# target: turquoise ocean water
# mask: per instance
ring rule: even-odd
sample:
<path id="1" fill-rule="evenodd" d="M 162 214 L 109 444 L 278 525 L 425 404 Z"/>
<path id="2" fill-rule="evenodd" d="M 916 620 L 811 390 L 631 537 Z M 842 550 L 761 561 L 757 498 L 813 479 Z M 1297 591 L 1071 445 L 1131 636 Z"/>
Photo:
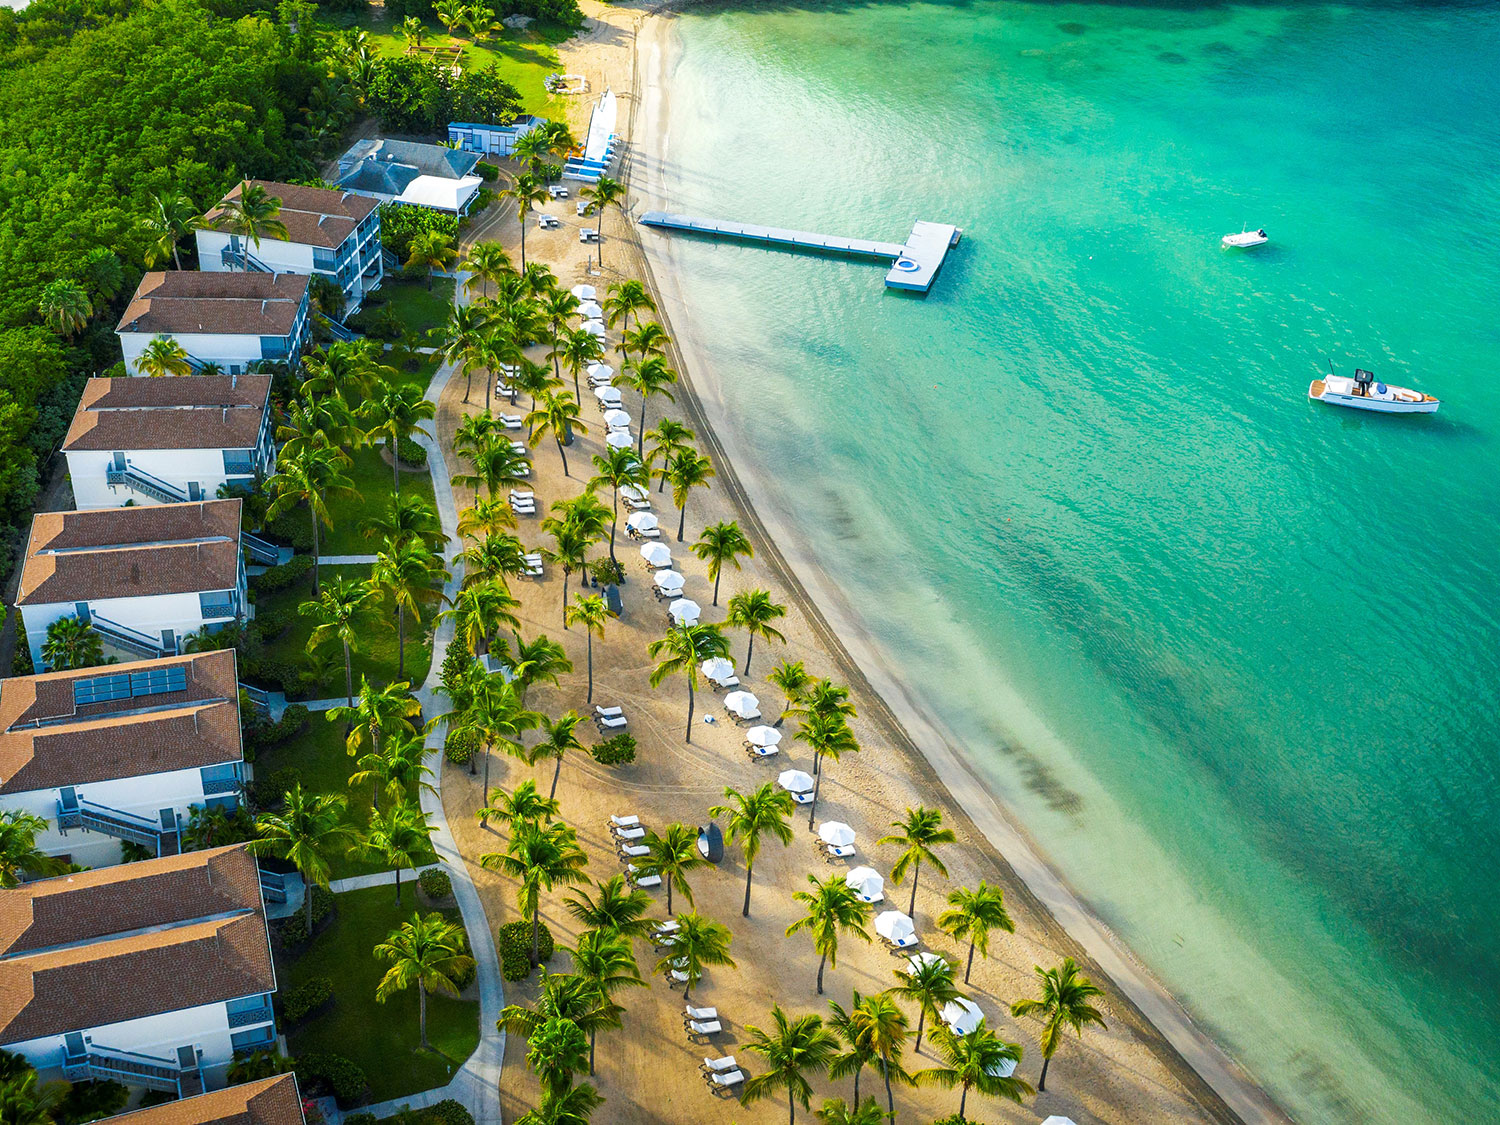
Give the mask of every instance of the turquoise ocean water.
<path id="1" fill-rule="evenodd" d="M 1307 1122 L 1496 1121 L 1500 1109 L 1500 915 L 1493 878 L 1500 855 L 1500 327 L 1500 10 L 1487 4 L 888 4 L 708 9 L 682 17 L 667 156 L 672 209 L 901 242 L 915 217 L 958 223 L 967 235 L 925 301 L 887 293 L 879 266 L 686 240 L 678 246 L 694 320 L 770 488 L 869 629 L 1072 885 L 1280 1101 Z M 1444 398 L 1436 418 L 1372 418 L 1307 402 L 1305 388 L 1331 358 Z M 1249 255 L 1221 252 L 1218 237 L 1245 224 L 1268 227 L 1273 244 Z"/>

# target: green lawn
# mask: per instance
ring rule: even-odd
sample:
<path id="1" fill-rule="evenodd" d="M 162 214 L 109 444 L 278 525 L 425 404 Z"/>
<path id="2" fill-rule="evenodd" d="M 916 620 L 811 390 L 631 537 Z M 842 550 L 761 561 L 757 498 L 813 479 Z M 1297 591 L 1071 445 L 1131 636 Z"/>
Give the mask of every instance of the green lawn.
<path id="1" fill-rule="evenodd" d="M 433 329 L 441 329 L 446 323 L 452 306 L 455 282 L 454 278 L 432 277 L 430 290 L 426 282 L 387 279 L 378 291 L 383 308 L 390 310 L 406 330 L 424 333 Z"/>
<path id="2" fill-rule="evenodd" d="M 300 957 L 277 965 L 282 988 L 287 991 L 316 976 L 334 981 L 334 1001 L 328 1010 L 287 1031 L 291 1055 L 321 1050 L 345 1056 L 362 1068 L 369 1079 L 372 1102 L 405 1097 L 446 1083 L 478 1045 L 478 1002 L 431 995 L 428 1001 L 428 1050 L 418 1047 L 418 996 L 414 990 L 398 994 L 381 1005 L 374 1000 L 375 989 L 388 967 L 371 952 L 401 921 L 409 921 L 415 909 L 415 888 L 403 888 L 404 905 L 397 908 L 392 887 L 378 887 L 336 895 L 337 917 Z M 458 910 L 442 911 L 451 921 L 461 921 Z"/>
<path id="3" fill-rule="evenodd" d="M 320 551 L 326 555 L 360 555 L 377 553 L 380 544 L 363 536 L 359 528 L 365 521 L 387 514 L 394 487 L 392 467 L 382 458 L 382 447 L 370 446 L 351 452 L 351 464 L 344 470 L 356 493 L 355 497 L 330 499 L 328 505 L 333 527 L 320 529 Z M 435 503 L 434 490 L 426 468 L 415 473 L 403 467 L 401 475 L 401 491 L 403 495 L 413 494 Z M 432 424 L 429 420 L 423 427 L 432 433 Z"/>

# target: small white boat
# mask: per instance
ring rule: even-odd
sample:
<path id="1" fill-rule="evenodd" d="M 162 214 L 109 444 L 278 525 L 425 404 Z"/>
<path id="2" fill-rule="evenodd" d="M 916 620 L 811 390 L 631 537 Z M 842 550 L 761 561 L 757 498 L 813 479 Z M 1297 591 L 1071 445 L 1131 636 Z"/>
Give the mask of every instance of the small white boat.
<path id="1" fill-rule="evenodd" d="M 1270 240 L 1265 230 L 1262 228 L 1255 231 L 1243 231 L 1237 234 L 1229 234 L 1222 237 L 1221 246 L 1227 249 L 1241 249 L 1252 248 L 1266 243 Z"/>
<path id="2" fill-rule="evenodd" d="M 1311 399 L 1334 405 L 1382 413 L 1435 413 L 1440 405 L 1438 398 L 1407 388 L 1394 386 L 1376 381 L 1372 373 L 1358 368 L 1354 378 L 1333 375 L 1312 381 L 1308 394 Z"/>

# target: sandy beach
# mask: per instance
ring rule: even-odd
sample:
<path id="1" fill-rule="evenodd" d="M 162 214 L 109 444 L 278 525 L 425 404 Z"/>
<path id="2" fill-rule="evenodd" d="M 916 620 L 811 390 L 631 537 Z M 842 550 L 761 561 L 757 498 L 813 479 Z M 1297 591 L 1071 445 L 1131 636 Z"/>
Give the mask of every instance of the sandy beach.
<path id="1" fill-rule="evenodd" d="M 604 218 L 604 266 L 592 272 L 571 199 L 545 208 L 564 222 L 556 233 L 527 232 L 528 258 L 548 262 L 565 285 L 648 278 L 675 344 L 670 357 L 681 374 L 676 403 L 651 402 L 648 428 L 665 413 L 691 425 L 718 470 L 712 489 L 688 500 L 687 543 L 677 545 L 670 496 L 652 494 L 678 569 L 710 622 L 723 620 L 725 603 L 736 590 L 764 588 L 788 608 L 785 646 L 759 643 L 744 685 L 773 717 L 783 702 L 763 676 L 782 657 L 804 661 L 810 673 L 850 684 L 860 716 L 853 725 L 863 751 L 828 767 L 816 819 L 845 821 L 858 831 L 859 861 L 888 874 L 897 852 L 874 843 L 909 806 L 939 807 L 959 841 L 943 850 L 949 876 L 924 870 L 915 915 L 923 949 L 962 954 L 933 924 L 949 890 L 987 880 L 1003 888 L 1017 933 L 992 938 L 991 957 L 976 961 L 969 994 L 1000 1033 L 1026 1049 L 1018 1074 L 1034 1083 L 1041 1064 L 1035 1026 L 1010 1019 L 1009 1002 L 1034 993 L 1033 969 L 1073 955 L 1106 991 L 1107 1028 L 1064 1043 L 1053 1060 L 1047 1091 L 1021 1106 L 970 1097 L 970 1119 L 1029 1123 L 1057 1113 L 1081 1122 L 1210 1122 L 1287 1120 L 1085 910 L 964 765 L 962 753 L 864 638 L 848 605 L 799 544 L 794 513 L 761 504 L 738 434 L 674 277 L 670 241 L 654 237 L 642 248 L 634 225 L 614 210 Z M 697 910 L 731 927 L 737 968 L 710 969 L 693 997 L 718 1008 L 725 1030 L 708 1044 L 691 1044 L 681 1031 L 681 997 L 659 977 L 619 998 L 626 1009 L 624 1029 L 600 1036 L 596 1082 L 607 1103 L 595 1119 L 613 1122 L 775 1122 L 785 1115 L 784 1101 L 772 1099 L 748 1108 L 711 1096 L 696 1071 L 704 1055 L 736 1054 L 752 1073 L 758 1060 L 743 1049 L 746 1025 L 766 1025 L 773 1002 L 793 1013 L 827 1013 L 827 1002 L 885 989 L 903 962 L 876 943 L 843 942 L 822 998 L 813 993 L 817 959 L 807 938 L 783 936 L 801 910 L 790 898 L 809 875 L 834 870 L 817 851 L 803 812 L 792 845 L 766 844 L 756 864 L 751 918 L 739 917 L 745 874 L 738 850 L 690 876 Z M 666 617 L 635 546 L 622 533 L 616 550 L 626 566 L 625 613 L 594 645 L 595 702 L 624 706 L 640 748 L 634 765 L 607 769 L 580 755 L 564 762 L 558 792 L 564 819 L 577 828 L 596 881 L 621 870 L 604 823 L 610 814 L 636 813 L 648 827 L 705 823 L 727 786 L 749 791 L 789 767 L 811 770 L 811 756 L 788 735 L 778 759 L 749 761 L 716 693 L 702 690 L 695 725 L 690 744 L 683 740 L 687 688 L 678 679 L 651 690 L 648 644 L 664 632 Z M 672 19 L 629 6 L 606 7 L 584 0 L 590 28 L 562 49 L 565 68 L 619 94 L 632 151 L 625 170 L 633 213 L 658 205 L 671 125 L 663 85 L 671 57 Z M 585 637 L 561 626 L 562 576 L 550 568 L 543 581 L 515 584 L 524 634 L 562 640 L 578 670 L 558 687 L 535 688 L 529 704 L 553 715 L 585 706 Z M 493 922 L 515 919 L 515 885 L 477 866 L 478 855 L 503 848 L 503 837 L 475 823 L 482 788 L 464 767 L 447 766 L 442 788 L 447 815 Z M 598 411 L 585 391 L 588 430 L 568 450 L 569 479 L 550 440 L 534 451 L 534 487 L 542 507 L 581 492 L 604 433 Z M 736 519 L 754 543 L 756 556 L 724 574 L 717 608 L 704 565 L 686 550 L 704 524 Z M 525 1043 L 510 1038 L 500 1096 L 506 1121 L 536 1104 L 536 1082 L 524 1067 Z M 925 1122 L 957 1110 L 956 1092 L 897 1089 L 898 1119 Z M 463 414 L 484 408 L 481 378 L 464 404 L 464 379 L 454 378 L 439 403 L 438 435 L 447 447 Z M 562 946 L 578 932 L 556 893 L 543 898 L 542 916 Z M 517 761 L 496 757 L 490 783 L 510 788 L 534 772 Z M 515 222 L 481 223 L 482 236 L 520 249 Z M 850 1096 L 850 1084 L 819 1079 L 815 1096 Z M 507 988 L 507 1002 L 530 1002 L 536 978 Z M 545 539 L 535 518 L 521 520 L 522 540 L 540 547 Z M 925 1039 L 921 1056 L 907 1055 L 908 1070 L 936 1064 Z M 590 101 L 578 99 L 569 124 L 581 133 Z M 731 629 L 732 655 L 742 663 L 746 638 Z M 887 884 L 887 901 L 905 909 L 906 891 Z M 643 945 L 637 957 L 648 975 L 656 956 Z M 624 407 L 638 417 L 640 403 L 626 391 Z M 565 972 L 568 958 L 560 952 L 551 967 Z M 550 768 L 538 768 L 538 784 L 550 784 Z M 862 1094 L 879 1085 L 867 1072 Z"/>

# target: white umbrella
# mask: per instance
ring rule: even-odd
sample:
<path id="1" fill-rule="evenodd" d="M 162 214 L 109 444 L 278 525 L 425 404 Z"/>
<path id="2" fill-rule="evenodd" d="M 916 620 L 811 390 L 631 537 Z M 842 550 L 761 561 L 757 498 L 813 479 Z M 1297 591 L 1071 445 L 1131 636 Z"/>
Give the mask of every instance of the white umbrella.
<path id="1" fill-rule="evenodd" d="M 653 567 L 666 567 L 671 565 L 672 561 L 670 549 L 660 542 L 650 542 L 640 547 L 640 554 L 647 564 Z"/>
<path id="2" fill-rule="evenodd" d="M 691 599 L 678 599 L 670 604 L 668 608 L 669 614 L 676 624 L 686 625 L 697 624 L 702 609 Z"/>
<path id="3" fill-rule="evenodd" d="M 761 725 L 750 728 L 746 734 L 746 738 L 752 745 L 762 747 L 776 747 L 782 739 L 781 732 L 770 726 Z"/>
<path id="4" fill-rule="evenodd" d="M 975 1030 L 984 1019 L 984 1014 L 977 1004 L 962 996 L 945 1004 L 940 1013 L 940 1019 L 955 1035 L 965 1035 Z"/>
<path id="5" fill-rule="evenodd" d="M 789 769 L 782 772 L 778 777 L 778 784 L 785 790 L 792 793 L 804 793 L 812 791 L 814 787 L 814 780 L 810 775 L 803 771 L 795 769 Z"/>
<path id="6" fill-rule="evenodd" d="M 582 301 L 577 313 L 587 319 L 597 319 L 603 316 L 603 311 L 602 307 L 592 300 Z"/>
<path id="7" fill-rule="evenodd" d="M 603 320 L 594 319 L 583 322 L 582 329 L 602 339 L 606 334 L 606 330 Z"/>
<path id="8" fill-rule="evenodd" d="M 622 498 L 638 502 L 650 500 L 647 492 L 641 487 L 627 484 L 620 487 L 619 491 Z"/>
<path id="9" fill-rule="evenodd" d="M 857 890 L 862 895 L 868 898 L 872 898 L 883 895 L 883 889 L 884 881 L 882 876 L 872 868 L 865 866 L 860 866 L 850 870 L 846 875 L 846 883 Z"/>
<path id="10" fill-rule="evenodd" d="M 613 378 L 614 370 L 610 365 L 596 362 L 589 365 L 586 369 L 586 374 L 589 379 L 607 381 Z"/>
<path id="11" fill-rule="evenodd" d="M 896 944 L 902 943 L 915 934 L 914 923 L 910 917 L 898 910 L 886 910 L 875 917 L 874 927 L 877 934 Z"/>
<path id="12" fill-rule="evenodd" d="M 908 957 L 907 962 L 912 973 L 918 972 L 925 965 L 946 961 L 941 955 L 933 952 L 923 952 Z"/>
<path id="13" fill-rule="evenodd" d="M 626 526 L 628 530 L 637 531 L 649 531 L 655 529 L 659 526 L 659 519 L 651 512 L 635 512 L 626 517 Z"/>
<path id="14" fill-rule="evenodd" d="M 605 439 L 608 446 L 617 449 L 629 449 L 634 443 L 634 439 L 628 430 L 610 430 Z"/>
<path id="15" fill-rule="evenodd" d="M 1013 1059 L 1006 1058 L 987 1068 L 986 1073 L 992 1077 L 1001 1078 L 1008 1078 L 1014 1073 L 1017 1067 L 1017 1062 Z M 1067 1122 L 1067 1125 L 1074 1125 L 1068 1118 L 1051 1118 L 1056 1122 Z"/>
<path id="16" fill-rule="evenodd" d="M 627 428 L 630 424 L 631 418 L 628 412 L 617 408 L 612 408 L 605 411 L 603 416 L 606 424 L 612 428 Z"/>
<path id="17" fill-rule="evenodd" d="M 749 692 L 737 691 L 729 693 L 725 698 L 725 707 L 731 713 L 741 718 L 750 718 L 758 713 L 758 698 Z"/>
<path id="18" fill-rule="evenodd" d="M 573 296 L 577 298 L 581 301 L 591 301 L 595 299 L 597 295 L 597 290 L 593 286 L 585 284 L 581 284 L 574 287 L 570 290 Z"/>
<path id="19" fill-rule="evenodd" d="M 618 388 L 611 386 L 604 386 L 595 390 L 595 397 L 602 404 L 609 406 L 617 406 L 621 400 L 621 394 Z"/>
<path id="20" fill-rule="evenodd" d="M 819 826 L 818 835 L 823 842 L 834 847 L 844 847 L 852 844 L 856 838 L 856 834 L 852 827 L 842 822 L 826 822 Z"/>
<path id="21" fill-rule="evenodd" d="M 702 662 L 700 668 L 703 675 L 709 679 L 715 681 L 724 679 L 732 675 L 734 671 L 733 663 L 722 657 L 714 657 Z"/>
<path id="22" fill-rule="evenodd" d="M 670 570 L 659 571 L 653 576 L 654 584 L 665 593 L 680 594 L 684 581 L 683 577 L 680 573 Z"/>
<path id="23" fill-rule="evenodd" d="M 1043 1121 L 1041 1125 L 1075 1125 L 1072 1119 L 1064 1116 L 1052 1115 Z"/>

